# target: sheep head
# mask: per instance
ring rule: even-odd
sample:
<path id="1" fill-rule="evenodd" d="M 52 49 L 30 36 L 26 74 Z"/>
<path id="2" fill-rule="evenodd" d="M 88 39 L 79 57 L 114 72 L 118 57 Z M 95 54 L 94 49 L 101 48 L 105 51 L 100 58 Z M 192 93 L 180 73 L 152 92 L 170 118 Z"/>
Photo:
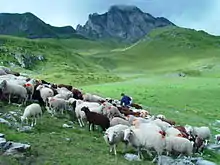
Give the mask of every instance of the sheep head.
<path id="1" fill-rule="evenodd" d="M 113 143 L 114 139 L 118 134 L 116 131 L 112 131 L 106 136 L 108 136 L 108 140 L 110 144 Z"/>
<path id="2" fill-rule="evenodd" d="M 124 132 L 124 141 L 129 141 L 130 137 L 134 134 L 133 130 L 132 130 L 128 128 L 129 129 L 126 129 L 122 132 Z"/>

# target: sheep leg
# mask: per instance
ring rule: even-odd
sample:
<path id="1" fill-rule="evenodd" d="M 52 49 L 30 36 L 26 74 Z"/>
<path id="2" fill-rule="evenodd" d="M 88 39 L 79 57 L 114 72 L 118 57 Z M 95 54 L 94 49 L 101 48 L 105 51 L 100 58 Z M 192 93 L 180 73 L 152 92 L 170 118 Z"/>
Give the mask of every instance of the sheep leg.
<path id="1" fill-rule="evenodd" d="M 161 155 L 158 155 L 158 165 L 161 165 L 162 164 Z"/>
<path id="2" fill-rule="evenodd" d="M 114 150 L 114 154 L 117 155 L 116 148 L 116 144 L 113 145 Z"/>
<path id="3" fill-rule="evenodd" d="M 23 105 L 26 105 L 28 97 L 27 95 L 26 98 L 24 100 Z"/>
<path id="4" fill-rule="evenodd" d="M 177 158 L 178 159 L 182 157 L 184 155 L 180 154 Z"/>
<path id="5" fill-rule="evenodd" d="M 114 146 L 110 145 L 110 153 L 113 151 L 113 147 Z"/>
<path id="6" fill-rule="evenodd" d="M 141 157 L 143 156 L 141 152 L 141 150 L 142 149 L 138 148 L 138 157 L 141 161 Z"/>
<path id="7" fill-rule="evenodd" d="M 11 104 L 11 94 L 9 94 L 9 96 L 8 100 L 9 100 L 8 104 Z"/>
<path id="8" fill-rule="evenodd" d="M 92 125 L 92 129 L 94 132 L 95 128 L 94 124 L 92 124 Z"/>
<path id="9" fill-rule="evenodd" d="M 82 118 L 80 119 L 83 127 L 85 126 L 85 125 Z"/>
<path id="10" fill-rule="evenodd" d="M 34 125 L 34 118 L 32 118 L 31 121 L 31 127 L 35 126 Z"/>
<path id="11" fill-rule="evenodd" d="M 154 156 L 152 154 L 148 149 L 146 150 L 149 156 L 152 157 Z"/>
<path id="12" fill-rule="evenodd" d="M 35 121 L 34 124 L 35 126 L 37 123 L 37 118 L 35 116 L 34 121 Z"/>
<path id="13" fill-rule="evenodd" d="M 28 125 L 28 118 L 24 119 L 26 120 L 26 124 Z"/>
<path id="14" fill-rule="evenodd" d="M 157 159 L 157 155 L 152 161 L 152 163 L 155 163 Z"/>
<path id="15" fill-rule="evenodd" d="M 89 132 L 90 130 L 91 123 L 89 121 Z"/>
<path id="16" fill-rule="evenodd" d="M 78 120 L 80 127 L 83 127 L 81 123 L 80 118 L 78 118 Z"/>

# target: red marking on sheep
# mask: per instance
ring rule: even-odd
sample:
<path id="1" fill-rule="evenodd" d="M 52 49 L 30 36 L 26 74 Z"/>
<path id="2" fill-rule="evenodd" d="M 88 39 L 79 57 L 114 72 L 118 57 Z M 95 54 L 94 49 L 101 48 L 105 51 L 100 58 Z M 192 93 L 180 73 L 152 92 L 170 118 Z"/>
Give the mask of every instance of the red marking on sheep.
<path id="1" fill-rule="evenodd" d="M 163 131 L 159 131 L 159 132 L 162 136 L 162 138 L 165 138 L 166 133 Z"/>
<path id="2" fill-rule="evenodd" d="M 26 88 L 27 87 L 33 86 L 29 83 L 25 84 Z"/>
<path id="3" fill-rule="evenodd" d="M 55 101 L 57 99 L 51 98 L 50 101 Z"/>
<path id="4" fill-rule="evenodd" d="M 181 134 L 176 135 L 179 137 L 183 137 L 183 135 Z"/>

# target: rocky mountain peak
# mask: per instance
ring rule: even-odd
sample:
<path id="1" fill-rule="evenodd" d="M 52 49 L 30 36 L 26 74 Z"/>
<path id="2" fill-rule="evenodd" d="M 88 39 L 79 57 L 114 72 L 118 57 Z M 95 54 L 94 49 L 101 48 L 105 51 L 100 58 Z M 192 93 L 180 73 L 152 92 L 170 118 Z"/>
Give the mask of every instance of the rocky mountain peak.
<path id="1" fill-rule="evenodd" d="M 162 18 L 156 18 L 151 15 L 152 14 L 146 13 L 145 13 L 135 6 L 119 5 L 113 5 L 115 6 L 111 6 L 107 12 L 103 14 L 93 13 L 95 14 L 90 14 L 88 20 L 84 26 L 78 25 L 76 29 L 77 33 L 91 39 L 115 39 L 126 42 L 130 43 L 135 42 L 143 37 L 147 34 L 152 30 L 159 27 L 170 26 L 170 25 L 175 26 L 174 24 L 165 18 L 161 17 Z"/>

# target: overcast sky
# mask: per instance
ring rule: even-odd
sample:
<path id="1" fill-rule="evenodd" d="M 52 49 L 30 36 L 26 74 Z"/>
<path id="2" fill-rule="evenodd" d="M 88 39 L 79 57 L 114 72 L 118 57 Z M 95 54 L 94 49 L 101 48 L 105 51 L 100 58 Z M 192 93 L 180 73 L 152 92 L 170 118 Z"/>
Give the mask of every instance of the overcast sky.
<path id="1" fill-rule="evenodd" d="M 47 23 L 55 26 L 59 26 L 70 25 L 74 27 L 78 24 L 84 24 L 88 18 L 88 14 L 96 12 L 99 13 L 103 13 L 107 11 L 111 5 L 117 4 L 121 4 L 134 5 L 138 7 L 144 11 L 153 15 L 154 16 L 162 16 L 167 18 L 174 23 L 179 26 L 197 29 L 201 29 L 206 31 L 212 34 L 220 35 L 220 27 L 217 26 L 220 24 L 220 0 L 0 0 L 0 13 L 6 12 L 11 13 L 18 13 L 31 12 L 40 18 Z"/>

